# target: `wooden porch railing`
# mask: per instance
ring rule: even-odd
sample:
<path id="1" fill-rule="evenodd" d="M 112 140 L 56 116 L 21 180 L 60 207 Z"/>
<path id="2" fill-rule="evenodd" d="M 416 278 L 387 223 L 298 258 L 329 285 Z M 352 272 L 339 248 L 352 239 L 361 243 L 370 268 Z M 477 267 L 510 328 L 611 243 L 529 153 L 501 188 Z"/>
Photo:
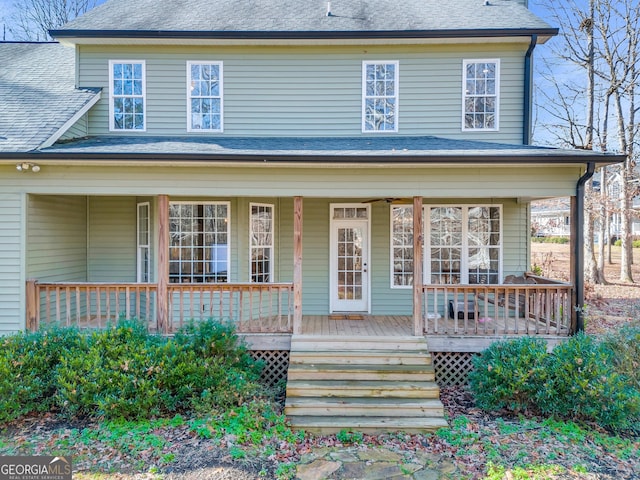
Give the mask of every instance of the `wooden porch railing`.
<path id="1" fill-rule="evenodd" d="M 155 328 L 157 285 L 148 283 L 120 283 L 38 282 L 30 279 L 27 283 L 27 329 L 37 330 L 41 324 L 55 324 L 85 328 L 99 328 L 122 319 L 136 318 L 148 324 L 150 328 Z"/>
<path id="2" fill-rule="evenodd" d="M 237 331 L 241 333 L 291 333 L 293 316 L 293 283 L 239 283 L 231 284 L 198 283 L 194 284 L 168 284 L 170 329 L 176 330 L 191 320 L 201 320 L 211 318 L 223 321 L 229 321 L 236 325 Z"/>
<path id="3" fill-rule="evenodd" d="M 567 335 L 571 334 L 572 310 L 571 301 L 572 285 L 541 278 L 538 284 L 464 285 L 424 285 L 423 290 L 422 324 L 425 333 L 429 335 Z"/>
<path id="4" fill-rule="evenodd" d="M 82 328 L 100 328 L 123 319 L 137 319 L 145 323 L 150 331 L 158 331 L 158 285 L 150 283 L 42 282 L 29 280 L 26 287 L 27 299 L 27 329 L 34 331 L 42 324 L 57 324 Z M 168 284 L 168 332 L 173 332 L 192 320 L 199 321 L 211 318 L 234 323 L 239 333 L 292 333 L 293 307 L 293 283 L 261 284 L 208 284 L 198 283 L 194 284 Z"/>

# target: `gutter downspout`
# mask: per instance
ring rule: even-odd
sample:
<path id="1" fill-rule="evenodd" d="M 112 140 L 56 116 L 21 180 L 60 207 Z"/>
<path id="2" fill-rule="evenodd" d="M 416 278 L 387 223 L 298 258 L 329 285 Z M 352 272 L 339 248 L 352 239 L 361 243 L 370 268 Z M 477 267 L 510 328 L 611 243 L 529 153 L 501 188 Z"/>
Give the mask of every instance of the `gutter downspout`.
<path id="1" fill-rule="evenodd" d="M 576 186 L 576 227 L 575 225 L 576 238 L 574 243 L 575 269 L 576 304 L 574 307 L 576 311 L 576 333 L 584 331 L 584 320 L 583 316 L 584 296 L 584 254 L 583 250 L 584 240 L 584 206 L 585 184 L 593 176 L 595 169 L 595 162 L 588 162 L 586 171 L 579 179 Z"/>
<path id="2" fill-rule="evenodd" d="M 524 60 L 524 93 L 523 116 L 523 145 L 531 145 L 531 134 L 532 114 L 531 110 L 532 96 L 532 57 L 533 51 L 537 43 L 538 36 L 533 34 L 527 51 Z"/>

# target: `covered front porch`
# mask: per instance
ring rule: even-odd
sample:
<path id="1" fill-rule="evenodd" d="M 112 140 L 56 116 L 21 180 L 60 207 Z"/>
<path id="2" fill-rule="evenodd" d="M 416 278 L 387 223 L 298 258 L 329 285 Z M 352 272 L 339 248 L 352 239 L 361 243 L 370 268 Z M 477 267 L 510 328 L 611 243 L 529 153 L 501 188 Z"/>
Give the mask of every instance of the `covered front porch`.
<path id="1" fill-rule="evenodd" d="M 521 266 L 528 264 L 527 229 L 521 229 L 527 206 L 512 199 L 459 201 L 415 197 L 404 199 L 283 198 L 204 200 L 173 199 L 166 195 L 139 198 L 97 197 L 54 197 L 34 195 L 29 199 L 29 229 L 48 231 L 48 236 L 27 236 L 27 264 L 32 267 L 26 286 L 26 324 L 29 329 L 52 323 L 96 329 L 123 319 L 134 318 L 146 324 L 150 331 L 172 334 L 189 322 L 213 319 L 233 323 L 239 333 L 247 335 L 340 334 L 345 327 L 364 335 L 404 335 L 463 338 L 514 335 L 568 336 L 573 330 L 572 285 L 529 275 L 526 280 Z M 464 232 L 481 246 L 466 245 L 459 235 Z M 506 274 L 518 274 L 521 282 L 501 282 Z M 431 244 L 424 245 L 425 234 L 413 235 L 413 231 L 429 233 Z M 85 280 L 65 280 L 84 271 Z M 454 246 L 441 244 L 452 235 Z M 248 208 L 249 218 L 237 212 Z M 105 233 L 123 237 L 110 240 Z"/>

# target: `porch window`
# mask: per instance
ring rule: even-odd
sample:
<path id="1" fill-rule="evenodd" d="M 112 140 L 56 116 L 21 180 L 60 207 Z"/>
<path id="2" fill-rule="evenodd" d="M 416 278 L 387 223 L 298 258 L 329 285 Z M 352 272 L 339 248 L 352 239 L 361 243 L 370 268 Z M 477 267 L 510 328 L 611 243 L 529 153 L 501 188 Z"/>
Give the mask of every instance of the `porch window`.
<path id="1" fill-rule="evenodd" d="M 413 239 L 413 206 L 395 206 L 391 208 L 391 228 L 392 250 L 391 258 L 392 262 L 392 287 L 409 287 L 413 285 L 414 258 Z"/>
<path id="2" fill-rule="evenodd" d="M 150 281 L 150 213 L 149 215 L 150 205 L 148 201 L 137 205 L 137 281 L 145 283 Z"/>
<path id="3" fill-rule="evenodd" d="M 398 132 L 397 120 L 398 106 L 398 77 L 399 63 L 395 62 L 379 62 L 373 63 L 363 62 L 363 119 L 362 132 Z"/>
<path id="4" fill-rule="evenodd" d="M 259 283 L 272 282 L 273 278 L 274 246 L 274 205 L 255 204 L 251 203 L 250 208 L 250 281 Z"/>
<path id="5" fill-rule="evenodd" d="M 223 132 L 223 105 L 222 101 L 223 89 L 223 66 L 222 62 L 209 62 L 205 63 L 193 62 L 187 62 L 188 85 L 187 89 L 189 114 L 188 115 L 188 131 L 200 131 Z"/>
<path id="6" fill-rule="evenodd" d="M 183 282 L 193 283 L 222 282 L 229 282 L 229 240 L 230 236 L 229 217 L 230 206 L 228 202 L 212 203 L 200 203 L 176 202 L 170 204 L 169 224 L 170 240 L 169 264 L 170 268 L 169 281 L 174 283 Z"/>
<path id="7" fill-rule="evenodd" d="M 109 65 L 110 89 L 110 131 L 142 131 L 146 130 L 145 115 L 145 97 L 146 93 L 145 78 L 145 61 L 120 61 L 110 60 Z"/>
<path id="8" fill-rule="evenodd" d="M 425 259 L 425 272 L 427 283 L 438 284 L 497 284 L 501 276 L 501 259 L 502 255 L 501 236 L 501 206 L 428 206 L 425 219 L 427 245 Z"/>
<path id="9" fill-rule="evenodd" d="M 494 131 L 498 129 L 499 75 L 499 60 L 463 60 L 463 130 L 485 130 Z"/>

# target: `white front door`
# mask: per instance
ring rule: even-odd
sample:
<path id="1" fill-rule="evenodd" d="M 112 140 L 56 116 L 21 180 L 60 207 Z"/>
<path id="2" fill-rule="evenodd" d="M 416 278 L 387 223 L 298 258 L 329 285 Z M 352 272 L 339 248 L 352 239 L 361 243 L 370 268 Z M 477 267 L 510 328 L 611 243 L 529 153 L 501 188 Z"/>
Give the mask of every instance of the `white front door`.
<path id="1" fill-rule="evenodd" d="M 330 295 L 332 312 L 369 312 L 369 206 L 365 204 L 356 204 L 354 205 L 331 205 L 331 212 L 332 216 L 331 227 L 331 290 Z"/>

